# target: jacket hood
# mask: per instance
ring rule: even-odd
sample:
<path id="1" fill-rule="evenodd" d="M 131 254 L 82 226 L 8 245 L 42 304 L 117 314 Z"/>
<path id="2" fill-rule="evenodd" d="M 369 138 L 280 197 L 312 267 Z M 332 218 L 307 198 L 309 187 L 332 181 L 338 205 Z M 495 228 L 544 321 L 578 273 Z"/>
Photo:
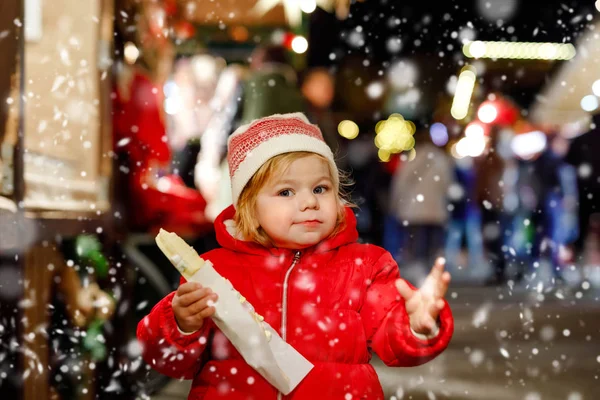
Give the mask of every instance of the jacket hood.
<path id="1" fill-rule="evenodd" d="M 291 249 L 275 248 L 267 248 L 257 243 L 244 240 L 240 236 L 233 218 L 235 213 L 235 208 L 231 205 L 218 215 L 215 221 L 215 229 L 217 241 L 221 247 L 238 252 L 260 255 L 273 255 L 277 256 L 294 252 L 295 250 Z M 335 249 L 343 245 L 355 242 L 358 238 L 358 233 L 356 229 L 356 219 L 351 208 L 346 207 L 346 225 L 344 229 L 334 236 L 321 242 L 314 246 L 301 250 L 305 253 L 321 253 Z"/>

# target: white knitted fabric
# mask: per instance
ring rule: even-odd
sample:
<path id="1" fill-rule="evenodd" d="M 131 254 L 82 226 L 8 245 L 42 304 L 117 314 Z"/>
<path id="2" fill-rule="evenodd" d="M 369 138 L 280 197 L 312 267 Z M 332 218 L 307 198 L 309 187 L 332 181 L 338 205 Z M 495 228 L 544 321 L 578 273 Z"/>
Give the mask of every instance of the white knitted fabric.
<path id="1" fill-rule="evenodd" d="M 255 120 L 238 128 L 230 137 L 228 141 L 228 159 L 231 182 L 233 203 L 235 208 L 240 194 L 248 182 L 263 164 L 274 156 L 286 153 L 300 151 L 312 152 L 323 156 L 329 161 L 334 173 L 333 179 L 338 185 L 337 167 L 331 150 L 324 140 L 321 131 L 317 126 L 310 123 L 303 113 L 291 113 L 289 114 L 278 114 Z"/>

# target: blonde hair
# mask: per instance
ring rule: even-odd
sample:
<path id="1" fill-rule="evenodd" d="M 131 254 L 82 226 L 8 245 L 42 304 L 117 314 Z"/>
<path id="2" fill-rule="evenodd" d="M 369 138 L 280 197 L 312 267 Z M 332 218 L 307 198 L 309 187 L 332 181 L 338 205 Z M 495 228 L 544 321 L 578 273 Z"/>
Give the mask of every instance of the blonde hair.
<path id="1" fill-rule="evenodd" d="M 240 195 L 237 202 L 234 218 L 238 231 L 245 240 L 251 241 L 267 247 L 273 247 L 273 243 L 265 231 L 260 227 L 256 218 L 256 202 L 258 194 L 268 181 L 281 174 L 296 160 L 310 156 L 315 156 L 327 163 L 333 183 L 335 184 L 334 175 L 338 175 L 339 184 L 333 189 L 337 192 L 338 208 L 336 226 L 329 238 L 342 231 L 346 226 L 346 214 L 345 207 L 356 207 L 349 199 L 349 196 L 344 189 L 352 184 L 346 173 L 333 169 L 328 160 L 320 154 L 303 151 L 298 151 L 281 154 L 273 157 L 263 164 L 247 183 Z"/>

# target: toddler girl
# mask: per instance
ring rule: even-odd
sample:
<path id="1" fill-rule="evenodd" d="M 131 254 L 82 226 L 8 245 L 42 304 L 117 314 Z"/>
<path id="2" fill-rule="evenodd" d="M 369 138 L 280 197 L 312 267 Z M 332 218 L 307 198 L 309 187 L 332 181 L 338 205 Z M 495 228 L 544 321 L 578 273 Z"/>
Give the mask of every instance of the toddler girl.
<path id="1" fill-rule="evenodd" d="M 201 255 L 247 299 L 281 337 L 313 364 L 314 368 L 289 395 L 283 396 L 248 365 L 211 320 L 217 295 L 198 283 L 182 281 L 177 291 L 165 296 L 138 325 L 137 335 L 144 348 L 143 358 L 159 372 L 174 378 L 194 379 L 188 399 L 272 399 L 283 398 L 297 400 L 336 399 L 383 399 L 383 392 L 374 368 L 369 364 L 372 350 L 389 366 L 415 366 L 433 359 L 447 347 L 453 333 L 453 318 L 444 297 L 450 280 L 449 272 L 444 272 L 444 260 L 439 259 L 421 288 L 417 290 L 399 277 L 398 266 L 388 252 L 375 245 L 357 243 L 356 221 L 353 212 L 340 194 L 340 178 L 333 156 L 318 127 L 310 124 L 302 113 L 267 116 L 237 129 L 228 141 L 228 158 L 231 180 L 233 205 L 222 212 L 214 222 L 220 247 Z"/>

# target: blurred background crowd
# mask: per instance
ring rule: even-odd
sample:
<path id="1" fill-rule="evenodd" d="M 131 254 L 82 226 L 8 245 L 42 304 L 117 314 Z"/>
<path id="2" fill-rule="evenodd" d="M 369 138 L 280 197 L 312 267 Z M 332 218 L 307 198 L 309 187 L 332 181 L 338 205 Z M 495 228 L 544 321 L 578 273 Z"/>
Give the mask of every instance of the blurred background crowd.
<path id="1" fill-rule="evenodd" d="M 491 1 L 482 11 L 465 6 L 465 12 L 478 14 L 492 26 L 479 33 L 470 20 L 474 15 L 457 15 L 462 8 L 456 4 L 429 14 L 420 6 L 334 2 L 320 9 L 309 1 L 282 5 L 289 29 L 256 27 L 221 22 L 216 33 L 196 24 L 211 17 L 194 6 L 148 7 L 141 16 L 136 8 L 124 10 L 117 20 L 113 122 L 116 153 L 126 156 L 133 223 L 141 230 L 171 224 L 196 236 L 210 235 L 208 223 L 229 204 L 229 183 L 224 159 L 227 138 L 237 126 L 268 114 L 301 111 L 318 124 L 337 156 L 340 167 L 350 173 L 352 199 L 360 206 L 357 213 L 361 240 L 381 245 L 397 256 L 399 264 L 430 264 L 435 256 L 445 254 L 458 277 L 497 285 L 509 278 L 519 281 L 542 267 L 558 282 L 564 282 L 563 271 L 575 263 L 593 263 L 597 256 L 598 231 L 595 200 L 598 194 L 597 159 L 592 153 L 595 127 L 594 116 L 600 84 L 591 75 L 585 87 L 580 87 L 581 71 L 594 71 L 590 54 L 574 62 L 578 50 L 564 39 L 567 32 L 544 30 L 544 21 L 527 20 L 528 13 L 537 7 L 508 1 L 503 7 Z M 597 34 L 591 29 L 590 14 L 576 14 L 574 9 L 559 6 L 547 15 L 572 17 L 570 34 L 589 47 L 579 51 L 588 53 Z M 179 207 L 170 201 L 156 204 L 152 191 L 171 192 Z M 259 2 L 252 10 L 271 15 L 276 3 Z M 174 39 L 160 36 L 171 16 Z M 532 32 L 515 32 L 520 20 L 529 22 Z M 575 90 L 586 94 L 580 98 L 562 92 Z M 437 36 L 435 25 L 440 23 L 447 25 Z M 143 107 L 131 100 L 138 96 L 144 99 Z"/>

